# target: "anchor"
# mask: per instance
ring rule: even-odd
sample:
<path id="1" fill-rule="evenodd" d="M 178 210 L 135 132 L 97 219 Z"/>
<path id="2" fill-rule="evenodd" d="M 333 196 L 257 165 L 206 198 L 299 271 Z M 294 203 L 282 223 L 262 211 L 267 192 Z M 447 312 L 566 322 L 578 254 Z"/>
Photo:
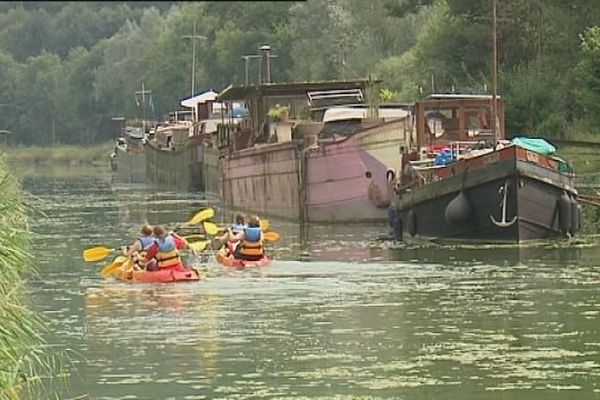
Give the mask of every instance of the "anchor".
<path id="1" fill-rule="evenodd" d="M 501 221 L 496 221 L 492 215 L 490 215 L 490 220 L 491 218 L 492 223 L 499 227 L 508 227 L 514 224 L 517 219 L 516 214 L 509 223 L 506 219 L 506 210 L 507 196 L 508 186 L 510 182 L 508 179 L 506 179 L 503 186 L 499 187 L 499 191 L 503 191 L 503 197 L 501 207 L 502 205 L 502 217 Z"/>

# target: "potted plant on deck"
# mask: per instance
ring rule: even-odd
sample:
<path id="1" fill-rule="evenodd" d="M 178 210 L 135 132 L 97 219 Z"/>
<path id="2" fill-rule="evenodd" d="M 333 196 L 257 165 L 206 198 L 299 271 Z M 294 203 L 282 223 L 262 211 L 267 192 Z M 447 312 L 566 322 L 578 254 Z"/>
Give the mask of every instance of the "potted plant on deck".
<path id="1" fill-rule="evenodd" d="M 269 109 L 268 113 L 268 117 L 274 122 L 287 122 L 289 117 L 289 107 L 287 106 L 281 106 L 277 104 L 273 107 Z"/>

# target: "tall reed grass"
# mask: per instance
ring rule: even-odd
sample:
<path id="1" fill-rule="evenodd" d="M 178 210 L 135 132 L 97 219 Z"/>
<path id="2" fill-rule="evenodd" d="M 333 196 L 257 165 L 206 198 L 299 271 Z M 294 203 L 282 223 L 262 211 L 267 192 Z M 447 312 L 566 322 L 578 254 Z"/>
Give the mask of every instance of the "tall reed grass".
<path id="1" fill-rule="evenodd" d="M 25 279 L 36 272 L 29 251 L 31 247 L 27 210 L 21 200 L 21 190 L 15 178 L 7 172 L 4 155 L 0 153 L 0 335 L 0 399 L 41 399 L 50 397 L 52 384 L 64 371 L 63 358 L 59 355 L 52 355 L 43 337 L 46 327 L 40 317 L 26 308 L 23 299 Z"/>

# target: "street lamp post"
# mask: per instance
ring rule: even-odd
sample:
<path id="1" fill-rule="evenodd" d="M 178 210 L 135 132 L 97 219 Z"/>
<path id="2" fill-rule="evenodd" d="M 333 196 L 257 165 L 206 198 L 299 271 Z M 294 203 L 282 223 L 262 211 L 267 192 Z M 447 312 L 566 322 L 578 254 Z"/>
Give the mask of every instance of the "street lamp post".
<path id="1" fill-rule="evenodd" d="M 196 39 L 201 39 L 205 40 L 209 39 L 205 36 L 196 34 L 196 22 L 194 22 L 193 27 L 193 35 L 187 35 L 181 37 L 187 39 L 192 39 L 192 63 L 191 86 L 191 97 L 195 96 L 194 95 L 195 89 L 195 47 Z"/>

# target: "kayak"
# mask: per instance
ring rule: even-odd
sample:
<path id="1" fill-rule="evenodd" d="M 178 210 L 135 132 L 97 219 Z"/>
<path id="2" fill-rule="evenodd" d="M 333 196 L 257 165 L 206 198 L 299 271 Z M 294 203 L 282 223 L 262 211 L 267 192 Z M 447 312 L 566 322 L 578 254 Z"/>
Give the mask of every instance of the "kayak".
<path id="1" fill-rule="evenodd" d="M 115 274 L 116 278 L 126 281 L 132 281 L 148 283 L 167 283 L 172 282 L 195 281 L 201 280 L 205 277 L 196 270 L 197 269 L 189 268 L 188 269 L 179 271 L 173 270 L 167 270 L 149 271 L 141 270 L 137 271 L 133 270 L 126 271 L 119 274 Z"/>
<path id="2" fill-rule="evenodd" d="M 216 257 L 217 261 L 222 265 L 229 267 L 239 268 L 260 267 L 268 265 L 273 261 L 266 256 L 264 256 L 260 259 L 256 261 L 250 261 L 241 259 L 237 259 L 232 255 L 228 255 L 224 249 L 217 252 Z"/>
<path id="3" fill-rule="evenodd" d="M 181 270 L 166 269 L 154 271 L 138 270 L 131 269 L 127 260 L 125 257 L 119 256 L 116 260 L 118 263 L 120 257 L 124 260 L 120 268 L 117 269 L 111 274 L 118 279 L 126 281 L 132 281 L 150 283 L 163 283 L 187 281 L 197 281 L 205 277 L 196 270 L 197 269 L 189 268 Z"/>

